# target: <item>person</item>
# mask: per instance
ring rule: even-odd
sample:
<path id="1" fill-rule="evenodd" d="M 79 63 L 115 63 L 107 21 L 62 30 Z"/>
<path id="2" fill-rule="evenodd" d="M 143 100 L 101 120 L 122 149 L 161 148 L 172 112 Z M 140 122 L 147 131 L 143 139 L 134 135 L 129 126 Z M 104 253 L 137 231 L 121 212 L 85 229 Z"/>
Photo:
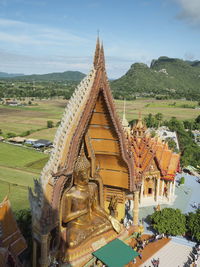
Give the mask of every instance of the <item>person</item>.
<path id="1" fill-rule="evenodd" d="M 136 258 L 134 258 L 132 262 L 134 263 L 132 264 L 136 264 Z"/>
<path id="2" fill-rule="evenodd" d="M 142 254 L 140 250 L 139 253 L 139 257 L 142 261 Z"/>

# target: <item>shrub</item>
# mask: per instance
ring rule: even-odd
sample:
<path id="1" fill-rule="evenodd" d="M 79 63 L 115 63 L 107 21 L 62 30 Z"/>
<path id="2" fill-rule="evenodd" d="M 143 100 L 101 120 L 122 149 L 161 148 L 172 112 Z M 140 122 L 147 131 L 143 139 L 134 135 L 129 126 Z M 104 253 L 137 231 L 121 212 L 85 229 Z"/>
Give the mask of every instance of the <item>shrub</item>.
<path id="1" fill-rule="evenodd" d="M 16 134 L 11 132 L 8 132 L 7 134 L 7 138 L 11 138 L 16 137 Z"/>
<path id="2" fill-rule="evenodd" d="M 181 177 L 179 184 L 181 185 L 185 183 L 185 178 L 183 177 Z"/>
<path id="3" fill-rule="evenodd" d="M 54 121 L 47 121 L 47 128 L 53 128 L 54 127 L 53 122 Z"/>

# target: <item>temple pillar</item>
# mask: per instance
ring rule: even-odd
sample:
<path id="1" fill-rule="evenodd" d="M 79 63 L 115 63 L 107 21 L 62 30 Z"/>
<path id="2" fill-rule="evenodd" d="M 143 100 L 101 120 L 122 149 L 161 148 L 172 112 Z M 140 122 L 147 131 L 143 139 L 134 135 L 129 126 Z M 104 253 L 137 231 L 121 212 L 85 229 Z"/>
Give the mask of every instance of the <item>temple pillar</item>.
<path id="1" fill-rule="evenodd" d="M 142 178 L 142 183 L 140 193 L 140 204 L 142 204 L 143 196 L 144 185 L 144 181 Z"/>
<path id="2" fill-rule="evenodd" d="M 48 251 L 48 234 L 44 235 L 41 235 L 41 251 L 40 266 L 43 267 L 47 267 L 49 266 Z"/>
<path id="3" fill-rule="evenodd" d="M 37 267 L 37 244 L 35 240 L 33 238 L 33 250 L 32 263 L 32 267 Z"/>
<path id="4" fill-rule="evenodd" d="M 138 225 L 139 211 L 139 191 L 135 191 L 134 194 L 134 200 L 133 215 L 133 225 L 136 226 Z"/>
<path id="5" fill-rule="evenodd" d="M 169 187 L 168 192 L 168 199 L 170 203 L 171 200 L 171 188 L 172 190 L 171 182 L 168 181 L 168 189 Z"/>
<path id="6" fill-rule="evenodd" d="M 172 201 L 173 197 L 173 182 L 171 180 L 170 185 L 170 201 Z"/>
<path id="7" fill-rule="evenodd" d="M 158 202 L 159 195 L 160 183 L 160 178 L 157 178 L 156 189 L 156 202 Z"/>
<path id="8" fill-rule="evenodd" d="M 162 180 L 161 193 L 162 198 L 163 198 L 164 190 L 164 180 Z"/>
<path id="9" fill-rule="evenodd" d="M 173 184 L 173 189 L 172 194 L 174 198 L 175 195 L 175 187 L 176 183 L 174 179 Z"/>

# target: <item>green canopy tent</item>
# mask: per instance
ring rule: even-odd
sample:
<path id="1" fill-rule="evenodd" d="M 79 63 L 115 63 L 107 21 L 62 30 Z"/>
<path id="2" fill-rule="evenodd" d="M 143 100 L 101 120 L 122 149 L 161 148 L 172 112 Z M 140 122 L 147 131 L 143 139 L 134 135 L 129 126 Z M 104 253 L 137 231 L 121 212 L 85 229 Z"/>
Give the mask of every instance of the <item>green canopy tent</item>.
<path id="1" fill-rule="evenodd" d="M 118 239 L 116 239 L 102 247 L 96 251 L 92 253 L 92 254 L 102 262 L 109 267 L 122 267 L 129 263 L 130 262 L 136 257 L 139 255 L 136 251 L 135 251 L 129 246 L 122 241 Z"/>

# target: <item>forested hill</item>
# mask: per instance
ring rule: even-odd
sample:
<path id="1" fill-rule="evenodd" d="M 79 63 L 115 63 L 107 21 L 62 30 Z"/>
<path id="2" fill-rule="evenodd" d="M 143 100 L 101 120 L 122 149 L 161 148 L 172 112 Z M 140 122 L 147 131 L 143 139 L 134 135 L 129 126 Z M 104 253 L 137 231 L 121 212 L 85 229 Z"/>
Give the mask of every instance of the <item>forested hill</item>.
<path id="1" fill-rule="evenodd" d="M 150 68 L 145 64 L 141 63 L 137 63 L 133 64 L 126 74 L 120 78 L 116 80 L 111 82 L 111 87 L 115 98 L 120 98 L 133 99 L 137 96 L 148 96 L 160 98 L 179 98 L 186 97 L 187 99 L 191 99 L 200 100 L 200 61 L 186 61 L 175 58 L 161 57 L 156 60 L 152 60 Z"/>
<path id="2" fill-rule="evenodd" d="M 14 73 L 10 74 L 12 73 L 0 72 L 0 78 L 9 78 L 18 76 L 22 76 L 25 74 L 16 74 Z"/>
<path id="3" fill-rule="evenodd" d="M 39 75 L 40 74 L 27 75 L 15 77 L 13 78 L 14 80 L 27 81 L 81 81 L 85 76 L 86 75 L 78 71 L 65 71 L 67 72 L 57 73 L 51 73 Z"/>

